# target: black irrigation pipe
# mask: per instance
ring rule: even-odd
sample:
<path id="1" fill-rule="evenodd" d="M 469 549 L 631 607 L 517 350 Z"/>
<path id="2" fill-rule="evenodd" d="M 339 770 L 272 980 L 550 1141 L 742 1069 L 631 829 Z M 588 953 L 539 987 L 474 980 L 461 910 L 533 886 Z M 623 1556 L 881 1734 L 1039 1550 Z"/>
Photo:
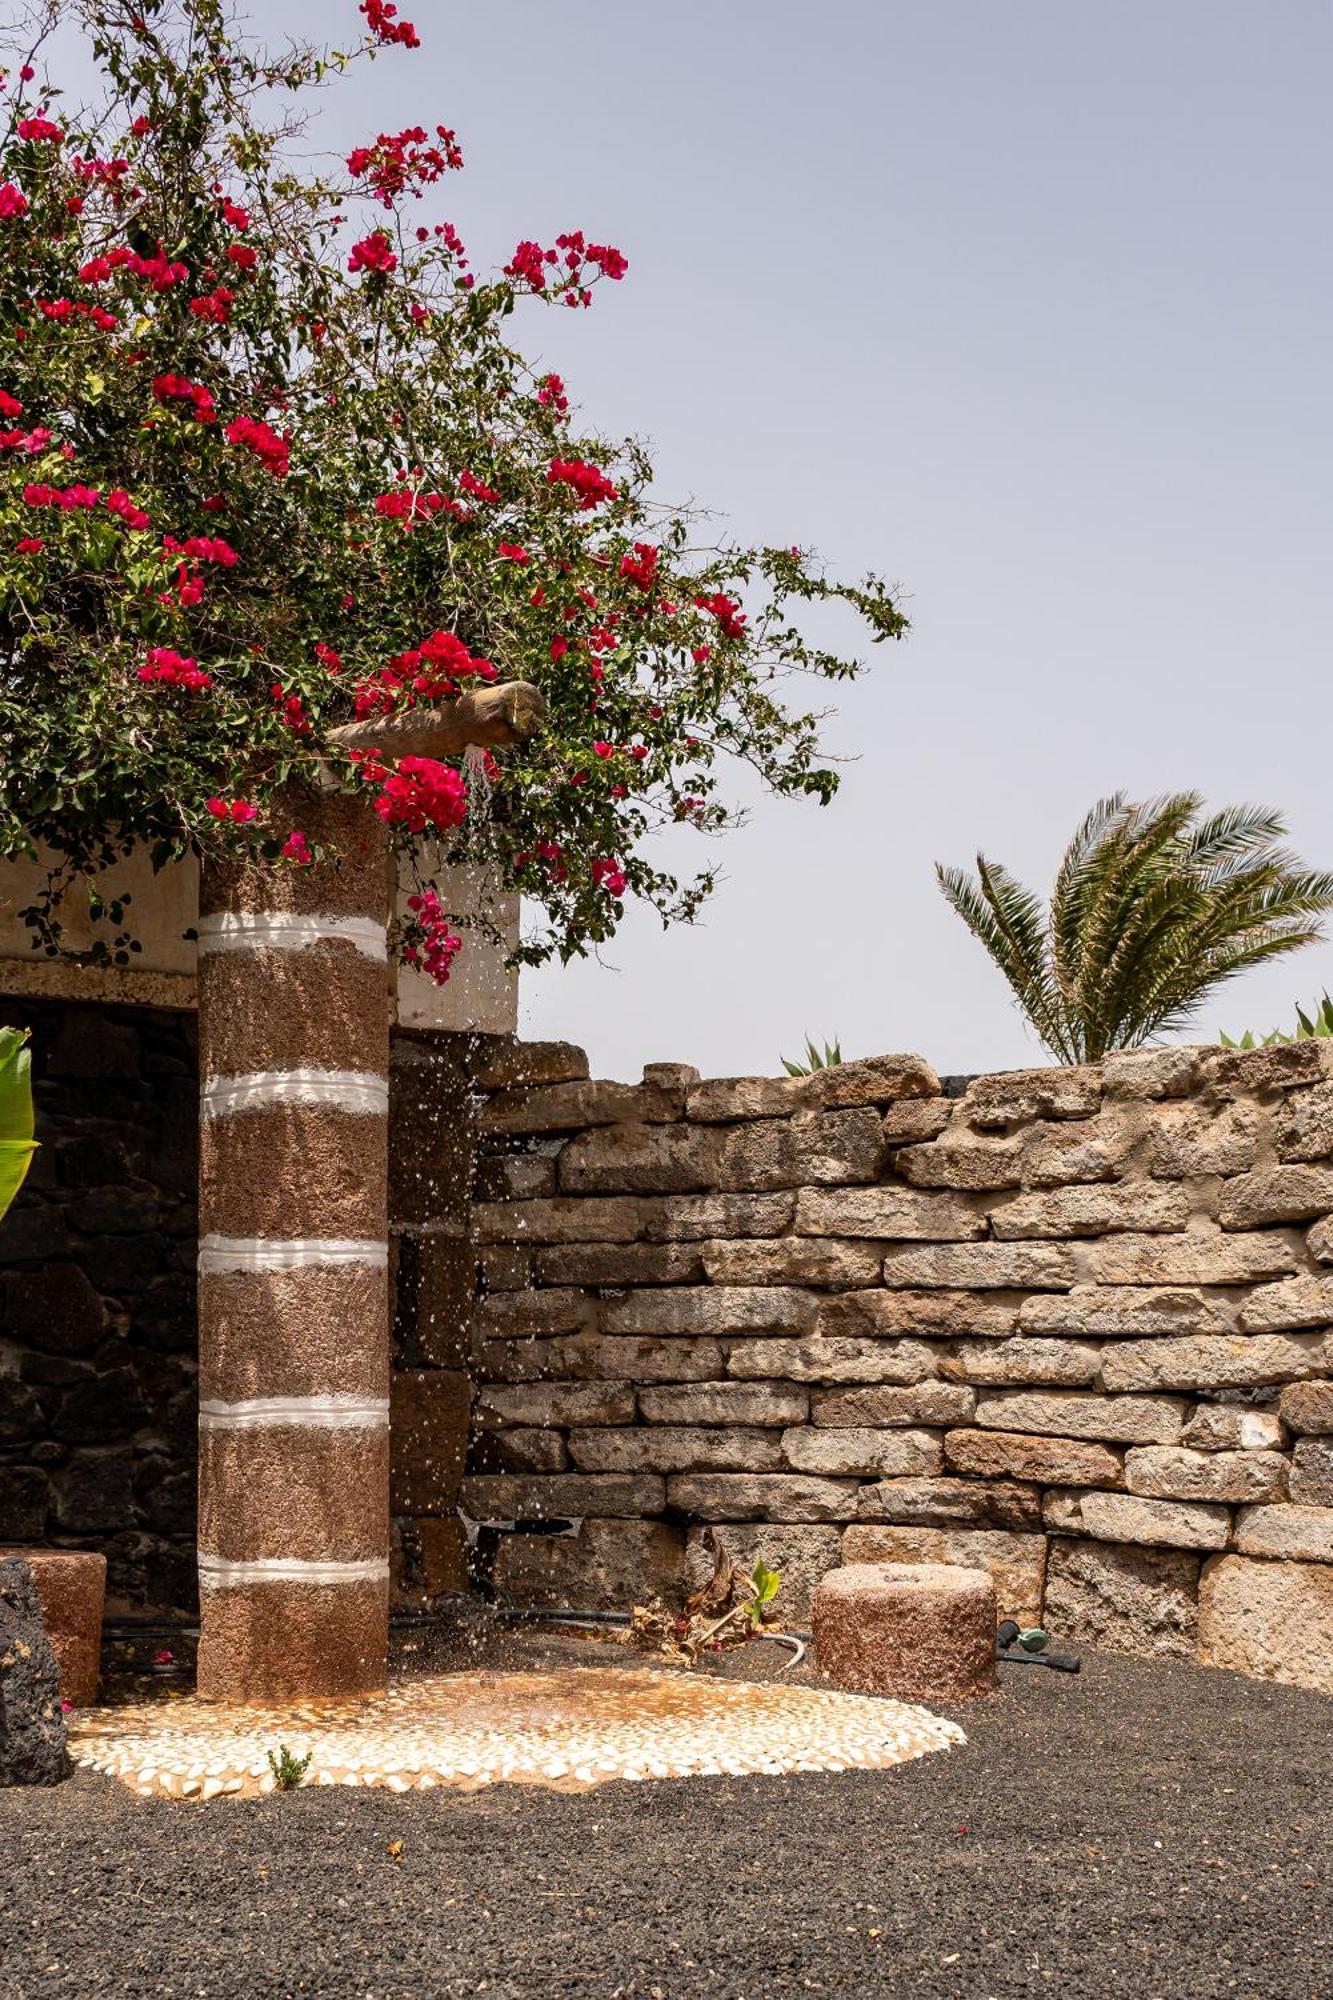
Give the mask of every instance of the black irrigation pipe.
<path id="1" fill-rule="evenodd" d="M 1081 1663 L 1078 1657 L 1056 1653 L 1033 1654 L 1022 1650 L 1010 1650 L 997 1645 L 996 1662 L 1008 1664 L 1025 1664 L 1077 1675 L 1081 1670 Z"/>
<path id="2" fill-rule="evenodd" d="M 489 1607 L 489 1616 L 496 1625 L 534 1624 L 601 1629 L 626 1629 L 631 1623 L 630 1614 L 616 1611 L 565 1607 L 535 1609 L 493 1605 Z M 177 1621 L 120 1619 L 104 1621 L 103 1636 L 110 1641 L 159 1637 L 198 1638 L 200 1628 L 186 1619 Z M 1029 1665 L 1072 1674 L 1081 1672 L 1081 1661 L 1075 1656 L 1049 1652 L 1037 1654 L 996 1644 L 996 1663 Z M 395 1612 L 389 1621 L 392 1629 L 409 1629 L 453 1623 L 448 1612 Z M 809 1635 L 791 1634 L 796 1637 L 808 1640 Z"/>

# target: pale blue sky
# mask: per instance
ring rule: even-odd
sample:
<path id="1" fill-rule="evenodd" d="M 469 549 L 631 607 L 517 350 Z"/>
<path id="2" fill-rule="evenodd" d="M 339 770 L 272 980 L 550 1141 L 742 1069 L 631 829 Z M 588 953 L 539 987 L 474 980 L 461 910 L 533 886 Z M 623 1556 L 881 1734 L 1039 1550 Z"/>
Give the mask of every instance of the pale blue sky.
<path id="1" fill-rule="evenodd" d="M 915 631 L 839 702 L 831 742 L 857 756 L 831 809 L 764 803 L 722 853 L 727 881 L 693 933 L 630 920 L 604 966 L 554 967 L 525 979 L 525 1030 L 583 1041 L 599 1073 L 632 1076 L 644 1060 L 685 1059 L 712 1073 L 771 1070 L 807 1027 L 857 1053 L 917 1047 L 948 1071 L 1040 1061 L 999 979 L 935 890 L 932 860 L 968 861 L 979 844 L 1044 888 L 1072 828 L 1098 794 L 1198 786 L 1214 804 L 1243 798 L 1283 807 L 1306 858 L 1333 866 L 1329 677 L 1333 304 L 1328 243 L 1333 32 L 1324 0 L 724 0 L 402 1 L 423 39 L 330 96 L 319 137 L 338 146 L 409 118 L 457 127 L 469 168 L 448 187 L 450 208 L 478 262 L 505 259 L 517 238 L 579 226 L 627 251 L 631 273 L 586 315 L 530 315 L 525 340 L 561 368 L 592 421 L 652 439 L 665 493 L 705 500 L 741 538 L 811 543 L 845 570 L 874 566 L 903 584 Z M 1204 1013 L 1200 1030 L 1271 1025 L 1333 980 L 1332 944 L 1247 979 Z M 268 0 L 266 27 L 334 36 L 353 0 Z"/>

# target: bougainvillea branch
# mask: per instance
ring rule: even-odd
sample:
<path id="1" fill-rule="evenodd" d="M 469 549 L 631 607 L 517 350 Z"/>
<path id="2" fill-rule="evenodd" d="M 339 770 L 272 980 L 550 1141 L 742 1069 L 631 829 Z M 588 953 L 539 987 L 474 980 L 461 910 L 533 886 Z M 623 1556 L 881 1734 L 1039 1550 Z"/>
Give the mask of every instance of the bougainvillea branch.
<path id="1" fill-rule="evenodd" d="M 350 6 L 347 50 L 266 49 L 235 31 L 217 0 L 55 0 L 5 68 L 0 103 L 0 725 L 5 747 L 0 854 L 56 849 L 73 877 L 145 842 L 156 861 L 247 848 L 296 867 L 316 859 L 291 817 L 292 787 L 330 767 L 364 789 L 403 845 L 486 862 L 544 918 L 520 956 L 580 953 L 610 936 L 632 894 L 669 917 L 691 917 L 714 882 L 709 866 L 685 880 L 657 864 L 662 827 L 718 832 L 737 818 L 723 789 L 729 759 L 745 761 L 778 793 L 829 799 L 837 777 L 820 755 L 819 714 L 785 698 L 791 676 L 837 682 L 860 667 L 806 639 L 801 607 L 841 599 L 883 640 L 906 626 L 883 582 L 830 582 L 799 549 L 700 548 L 697 521 L 658 502 L 643 448 L 577 431 L 564 381 L 528 366 L 509 336 L 516 307 L 584 306 L 628 271 L 624 253 L 573 228 L 546 241 L 527 235 L 480 278 L 452 222 L 431 215 L 464 157 L 455 132 L 422 106 L 422 123 L 367 137 L 327 179 L 292 165 L 305 99 L 362 60 L 408 61 L 421 36 L 384 0 Z M 43 66 L 44 29 L 66 19 L 83 27 L 107 89 L 97 114 L 73 113 Z M 460 763 L 461 729 L 438 731 L 458 702 L 484 712 L 526 683 L 524 726 L 483 732 L 485 762 Z M 452 959 L 438 897 L 417 903 L 404 946 L 442 974 Z M 57 906 L 43 897 L 30 915 L 39 947 L 61 949 Z M 407 768 L 412 759 L 448 765 L 449 780 Z"/>

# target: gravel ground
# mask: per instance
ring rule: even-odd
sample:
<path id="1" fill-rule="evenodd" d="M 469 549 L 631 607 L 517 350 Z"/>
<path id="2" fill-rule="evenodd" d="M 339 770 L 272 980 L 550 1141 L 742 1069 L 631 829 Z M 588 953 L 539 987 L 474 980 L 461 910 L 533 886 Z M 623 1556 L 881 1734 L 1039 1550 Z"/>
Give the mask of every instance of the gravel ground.
<path id="1" fill-rule="evenodd" d="M 82 1774 L 54 1792 L 0 1793 L 0 1997 L 11 2000 L 60 1996 L 347 1996 L 347 2000 L 405 2000 L 405 1996 L 662 1996 L 914 1995 L 1003 2000 L 1044 1990 L 1077 2000 L 1229 1995 L 1294 2000 L 1333 1993 L 1333 1702 L 1197 1667 L 1087 1655 L 1081 1677 L 1002 1667 L 1002 1694 L 956 1714 L 970 1733 L 968 1747 L 883 1773 L 614 1784 L 582 1797 L 505 1787 L 474 1795 L 311 1792 L 201 1808 L 135 1800 L 113 1781 Z"/>

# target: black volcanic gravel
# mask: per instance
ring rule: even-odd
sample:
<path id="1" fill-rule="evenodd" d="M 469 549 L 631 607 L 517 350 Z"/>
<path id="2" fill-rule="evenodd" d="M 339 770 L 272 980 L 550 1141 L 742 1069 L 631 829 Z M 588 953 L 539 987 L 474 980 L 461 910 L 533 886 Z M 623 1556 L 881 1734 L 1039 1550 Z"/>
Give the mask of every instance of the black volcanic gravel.
<path id="1" fill-rule="evenodd" d="M 1230 1995 L 1296 2000 L 1333 1993 L 1333 1701 L 1184 1665 L 1086 1655 L 1082 1677 L 1003 1667 L 1001 1696 L 961 1712 L 969 1746 L 884 1773 L 614 1784 L 580 1797 L 504 1786 L 471 1796 L 323 1790 L 200 1808 L 137 1800 L 112 1781 L 83 1773 L 54 1792 L 0 1793 L 0 1995 L 6 2000 L 59 1996 L 347 1996 L 347 2000 L 400 2000 L 400 1996 L 678 1996 L 917 1995 L 1000 2000 L 1046 1992 L 1071 2000 Z"/>

